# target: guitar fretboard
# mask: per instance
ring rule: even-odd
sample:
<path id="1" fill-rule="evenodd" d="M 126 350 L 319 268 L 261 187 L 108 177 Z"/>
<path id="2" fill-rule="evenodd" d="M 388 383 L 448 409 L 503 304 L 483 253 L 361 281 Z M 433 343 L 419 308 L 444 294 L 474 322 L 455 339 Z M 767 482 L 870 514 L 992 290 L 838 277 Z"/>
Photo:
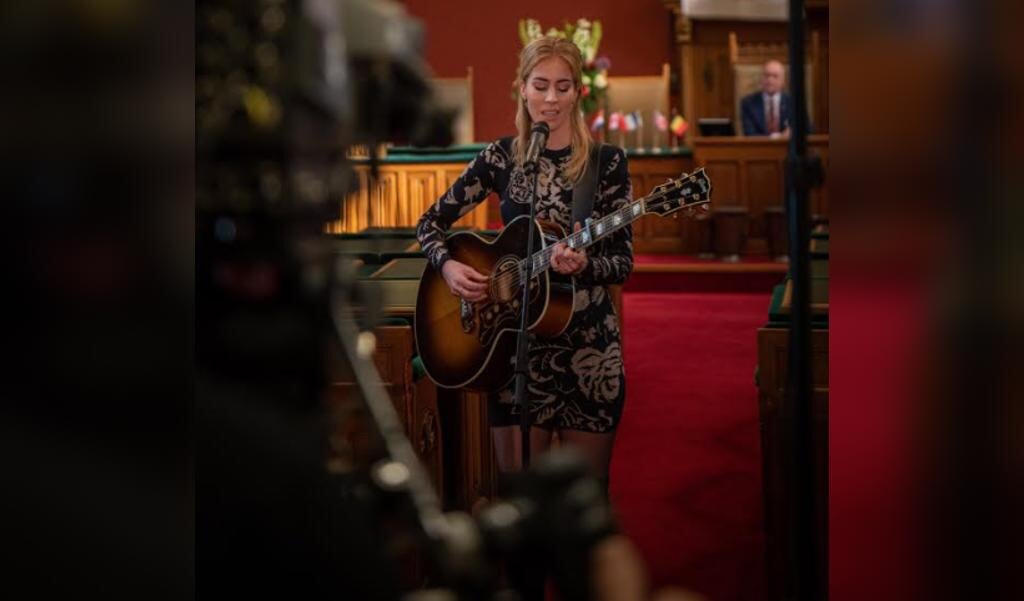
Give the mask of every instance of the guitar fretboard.
<path id="1" fill-rule="evenodd" d="M 623 207 L 595 221 L 589 220 L 582 227 L 556 243 L 549 245 L 531 256 L 529 262 L 526 258 L 518 262 L 519 278 L 524 278 L 528 263 L 534 276 L 540 275 L 549 268 L 551 257 L 557 244 L 563 243 L 571 249 L 584 249 L 617 231 L 648 213 L 652 213 L 664 216 L 684 208 L 692 211 L 699 205 L 706 205 L 710 196 L 710 183 L 702 167 L 693 173 L 658 186 L 650 194 Z"/>
<path id="2" fill-rule="evenodd" d="M 578 230 L 560 241 L 558 241 L 573 249 L 584 249 L 620 229 L 644 215 L 644 203 L 647 198 L 642 198 L 623 207 L 607 215 L 595 222 L 591 220 Z M 532 274 L 537 275 L 550 267 L 550 260 L 556 245 L 552 244 L 537 252 L 532 257 Z M 520 270 L 525 270 L 526 264 L 525 260 L 520 262 Z"/>

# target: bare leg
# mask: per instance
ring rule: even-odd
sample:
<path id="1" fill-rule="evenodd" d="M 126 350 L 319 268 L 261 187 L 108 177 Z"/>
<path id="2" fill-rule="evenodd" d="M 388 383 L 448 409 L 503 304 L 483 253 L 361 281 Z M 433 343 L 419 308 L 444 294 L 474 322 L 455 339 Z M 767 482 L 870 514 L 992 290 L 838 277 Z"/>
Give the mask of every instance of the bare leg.
<path id="1" fill-rule="evenodd" d="M 504 426 L 491 429 L 494 445 L 495 457 L 499 472 L 514 472 L 521 471 L 521 432 L 519 426 Z M 547 451 L 551 445 L 553 432 L 542 428 L 532 427 L 530 433 L 530 442 L 531 461 L 542 453 Z"/>
<path id="2" fill-rule="evenodd" d="M 607 488 L 609 482 L 610 464 L 615 436 L 615 432 L 605 433 L 594 433 L 571 430 L 561 430 L 558 435 L 562 446 L 575 448 L 586 457 L 590 464 L 594 476 L 602 481 Z"/>

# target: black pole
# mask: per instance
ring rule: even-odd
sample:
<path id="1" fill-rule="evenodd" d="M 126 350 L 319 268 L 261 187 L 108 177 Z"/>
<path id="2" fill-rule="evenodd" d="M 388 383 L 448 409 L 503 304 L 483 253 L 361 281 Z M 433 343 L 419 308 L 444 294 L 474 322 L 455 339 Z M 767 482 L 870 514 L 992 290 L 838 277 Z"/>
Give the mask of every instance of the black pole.
<path id="1" fill-rule="evenodd" d="M 792 445 L 789 451 L 790 490 L 788 552 L 790 569 L 786 596 L 802 601 L 818 598 L 822 591 L 823 574 L 819 574 L 817 544 L 818 537 L 816 507 L 814 427 L 812 411 L 811 380 L 811 325 L 810 304 L 808 190 L 813 179 L 807 157 L 806 134 L 808 130 L 806 108 L 804 31 L 804 0 L 789 0 L 789 61 L 791 82 L 792 108 L 786 183 L 786 201 L 790 238 L 790 274 L 793 292 L 791 310 L 788 381 L 788 398 L 783 415 Z"/>
<path id="2" fill-rule="evenodd" d="M 533 166 L 533 192 L 529 206 L 529 230 L 527 236 L 527 243 L 525 264 L 523 269 L 522 288 L 520 307 L 520 325 L 517 337 L 517 346 L 514 383 L 515 401 L 520 410 L 521 448 L 521 469 L 525 470 L 530 464 L 530 427 L 529 398 L 527 390 L 529 367 L 528 363 L 529 343 L 529 334 L 528 330 L 530 285 L 533 275 L 533 252 L 536 226 L 535 217 L 539 164 L 539 159 Z"/>

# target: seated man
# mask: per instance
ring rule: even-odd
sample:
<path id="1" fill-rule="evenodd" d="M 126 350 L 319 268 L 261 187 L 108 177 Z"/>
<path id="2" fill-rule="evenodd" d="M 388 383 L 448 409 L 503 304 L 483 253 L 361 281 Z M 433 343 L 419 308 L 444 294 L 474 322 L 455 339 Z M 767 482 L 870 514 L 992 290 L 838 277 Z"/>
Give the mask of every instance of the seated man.
<path id="1" fill-rule="evenodd" d="M 793 117 L 791 96 L 785 92 L 785 71 L 782 63 L 776 60 L 768 60 L 763 67 L 761 86 L 761 91 L 746 95 L 741 102 L 741 112 L 743 132 L 744 136 L 761 136 L 784 137 L 788 136 Z M 810 131 L 810 123 L 808 119 L 808 134 Z"/>

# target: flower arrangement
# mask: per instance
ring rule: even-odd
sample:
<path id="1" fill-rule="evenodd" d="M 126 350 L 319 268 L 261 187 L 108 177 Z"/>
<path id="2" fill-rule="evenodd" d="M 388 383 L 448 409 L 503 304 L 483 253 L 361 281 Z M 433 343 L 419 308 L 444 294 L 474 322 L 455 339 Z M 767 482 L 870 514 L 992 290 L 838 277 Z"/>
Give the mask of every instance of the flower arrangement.
<path id="1" fill-rule="evenodd" d="M 524 46 L 538 38 L 546 36 L 559 37 L 570 40 L 579 48 L 584 60 L 582 74 L 581 107 L 584 114 L 588 115 L 598 109 L 606 95 L 608 86 L 607 73 L 611 66 L 610 60 L 605 56 L 596 56 L 602 36 L 601 21 L 590 21 L 582 17 L 574 23 L 566 23 L 561 30 L 551 27 L 545 33 L 539 22 L 534 19 L 519 20 L 519 35 Z"/>

